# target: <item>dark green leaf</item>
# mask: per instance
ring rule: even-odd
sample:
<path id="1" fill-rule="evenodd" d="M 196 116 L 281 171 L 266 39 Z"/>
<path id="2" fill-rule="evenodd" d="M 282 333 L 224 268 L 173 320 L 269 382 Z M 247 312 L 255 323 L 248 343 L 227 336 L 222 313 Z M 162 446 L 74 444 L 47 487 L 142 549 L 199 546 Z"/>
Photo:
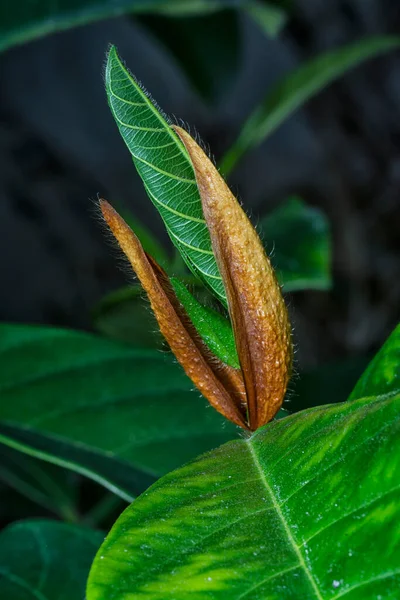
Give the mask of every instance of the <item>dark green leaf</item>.
<path id="1" fill-rule="evenodd" d="M 55 32 L 102 19 L 115 17 L 129 13 L 139 13 L 158 12 L 175 15 L 190 14 L 202 14 L 236 4 L 235 0 L 60 0 L 56 2 L 52 0 L 22 0 L 21 2 L 12 4 L 6 1 L 0 2 L 0 52 L 12 46 Z"/>
<path id="2" fill-rule="evenodd" d="M 34 502 L 68 521 L 75 522 L 78 518 L 76 507 L 76 501 L 75 486 L 70 472 L 21 453 L 3 444 L 0 444 L 0 480 Z"/>
<path id="3" fill-rule="evenodd" d="M 5 600 L 80 600 L 84 598 L 85 584 L 93 556 L 104 538 L 102 534 L 86 528 L 46 520 L 31 520 L 18 522 L 8 527 L 0 533 L 0 597 Z"/>
<path id="4" fill-rule="evenodd" d="M 0 325 L 0 441 L 17 449 L 76 471 L 93 479 L 128 500 L 156 477 L 180 465 L 197 454 L 235 437 L 237 429 L 211 408 L 206 409 L 206 402 L 196 393 L 191 392 L 192 384 L 169 355 L 163 355 L 158 351 L 137 349 L 83 333 L 31 326 Z"/>
<path id="5" fill-rule="evenodd" d="M 370 395 L 351 402 L 314 408 L 266 425 L 249 438 L 229 443 L 164 477 L 131 505 L 120 517 L 97 555 L 89 577 L 87 600 L 127 600 L 132 597 L 153 600 L 172 598 L 183 600 L 210 598 L 214 600 L 297 600 L 301 599 L 334 600 L 397 599 L 400 582 L 399 508 L 400 504 L 400 402 L 399 381 L 389 394 L 383 381 L 382 395 Z"/>
<path id="6" fill-rule="evenodd" d="M 140 23 L 166 47 L 180 66 L 196 91 L 200 93 L 206 100 L 211 101 L 218 99 L 222 94 L 227 93 L 237 70 L 239 59 L 240 43 L 241 43 L 237 12 L 232 10 L 226 10 L 202 16 L 177 18 L 154 15 L 147 15 L 140 18 Z"/>
<path id="7" fill-rule="evenodd" d="M 357 43 L 324 54 L 304 64 L 278 82 L 268 93 L 264 101 L 250 116 L 245 123 L 236 141 L 226 154 L 221 163 L 221 170 L 225 175 L 229 174 L 246 151 L 259 144 L 279 126 L 306 101 L 337 78 L 366 59 L 373 57 L 398 47 L 400 43 L 400 38 L 387 36 L 369 38 Z"/>
<path id="8" fill-rule="evenodd" d="M 193 297 L 184 285 L 177 278 L 171 278 L 171 283 L 178 298 L 184 307 L 192 322 L 203 340 L 213 353 L 225 363 L 235 368 L 239 368 L 239 360 L 237 354 L 235 342 L 231 325 L 229 320 L 216 311 L 209 307 L 204 306 Z"/>
<path id="9" fill-rule="evenodd" d="M 284 204 L 262 219 L 259 226 L 261 236 L 265 241 L 280 282 L 286 292 L 307 289 L 327 290 L 331 285 L 330 269 L 331 265 L 331 250 L 329 225 L 324 214 L 316 208 L 308 206 L 298 198 L 291 198 Z"/>
<path id="10" fill-rule="evenodd" d="M 191 161 L 184 146 L 168 123 L 139 85 L 123 66 L 113 46 L 108 55 L 106 71 L 106 87 L 110 106 L 122 136 L 132 155 L 137 170 L 143 181 L 146 191 L 162 217 L 172 241 L 179 250 L 190 269 L 226 304 L 226 297 L 224 288 L 211 246 L 210 236 L 203 217 L 200 197 Z"/>

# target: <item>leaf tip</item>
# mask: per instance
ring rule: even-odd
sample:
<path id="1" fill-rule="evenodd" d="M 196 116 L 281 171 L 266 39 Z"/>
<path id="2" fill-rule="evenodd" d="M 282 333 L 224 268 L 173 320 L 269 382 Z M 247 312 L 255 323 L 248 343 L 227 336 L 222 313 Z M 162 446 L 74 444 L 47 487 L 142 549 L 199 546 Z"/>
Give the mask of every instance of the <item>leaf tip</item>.
<path id="1" fill-rule="evenodd" d="M 104 219 L 109 224 L 109 226 L 111 221 L 115 220 L 117 214 L 115 210 L 113 208 L 105 199 L 101 198 L 99 200 L 99 206 Z"/>
<path id="2" fill-rule="evenodd" d="M 110 44 L 107 53 L 107 61 L 108 61 L 115 57 L 116 58 L 118 58 L 118 55 L 116 47 L 114 44 Z"/>

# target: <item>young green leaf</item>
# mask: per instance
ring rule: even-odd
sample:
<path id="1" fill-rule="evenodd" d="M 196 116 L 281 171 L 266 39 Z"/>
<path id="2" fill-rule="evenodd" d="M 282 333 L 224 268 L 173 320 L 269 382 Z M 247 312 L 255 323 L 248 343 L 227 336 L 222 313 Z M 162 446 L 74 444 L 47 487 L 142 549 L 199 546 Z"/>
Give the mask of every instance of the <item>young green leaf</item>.
<path id="1" fill-rule="evenodd" d="M 206 402 L 192 391 L 192 385 L 171 357 L 154 350 L 141 350 L 80 332 L 33 326 L 0 325 L 0 442 L 32 455 L 84 474 L 127 500 L 131 499 L 157 477 L 182 464 L 196 455 L 237 436 L 237 428 L 228 423 L 213 410 L 206 410 Z"/>
<path id="2" fill-rule="evenodd" d="M 204 341 L 213 353 L 225 363 L 237 369 L 240 367 L 235 344 L 232 328 L 229 320 L 220 313 L 209 307 L 204 306 L 192 295 L 181 281 L 175 278 L 170 278 L 170 281 L 179 300 L 182 304 L 196 329 Z"/>
<path id="3" fill-rule="evenodd" d="M 187 151 L 167 121 L 147 95 L 122 64 L 113 46 L 108 55 L 106 70 L 106 88 L 110 107 L 123 139 L 132 155 L 137 170 L 143 181 L 145 189 L 163 219 L 172 241 L 179 250 L 188 266 L 213 292 L 226 305 L 225 291 L 211 247 L 210 238 L 202 212 L 200 198 L 192 166 Z"/>
<path id="4" fill-rule="evenodd" d="M 327 290 L 331 285 L 331 249 L 329 224 L 325 216 L 319 209 L 308 206 L 300 199 L 293 197 L 272 212 L 261 219 L 258 229 L 270 255 L 276 271 L 278 279 L 286 292 L 308 289 Z"/>
<path id="5" fill-rule="evenodd" d="M 272 87 L 262 104 L 256 108 L 244 124 L 236 141 L 223 158 L 221 164 L 221 170 L 226 176 L 230 173 L 236 164 L 247 151 L 259 144 L 278 127 L 296 110 L 306 101 L 330 83 L 363 61 L 398 47 L 400 43 L 400 37 L 387 36 L 364 39 L 360 42 L 326 53 L 306 63 L 285 77 Z"/>
<path id="6" fill-rule="evenodd" d="M 101 533 L 85 528 L 47 520 L 27 520 L 10 525 L 0 533 L 0 597 L 5 600 L 50 600 L 82 599 L 85 593 L 85 585 L 91 562 L 104 537 Z"/>
<path id="7" fill-rule="evenodd" d="M 386 381 L 387 361 L 381 356 L 374 368 L 381 371 L 382 388 L 372 387 L 375 393 L 351 402 L 311 409 L 267 425 L 248 438 L 229 443 L 203 456 L 161 479 L 127 509 L 114 526 L 95 559 L 89 578 L 87 600 L 126 600 L 131 597 L 145 597 L 151 600 L 203 598 L 260 600 L 269 599 L 362 600 L 373 598 L 397 599 L 400 581 L 400 547 L 398 541 L 400 483 L 400 381 L 387 393 Z M 385 357 L 398 342 L 394 337 L 386 344 Z"/>

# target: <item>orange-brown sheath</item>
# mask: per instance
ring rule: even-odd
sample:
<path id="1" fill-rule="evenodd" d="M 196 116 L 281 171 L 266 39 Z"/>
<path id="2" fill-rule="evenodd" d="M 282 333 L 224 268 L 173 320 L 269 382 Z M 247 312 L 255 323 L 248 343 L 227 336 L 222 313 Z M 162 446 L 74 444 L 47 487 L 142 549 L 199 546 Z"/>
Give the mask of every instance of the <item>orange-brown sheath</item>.
<path id="1" fill-rule="evenodd" d="M 245 418 L 245 389 L 241 372 L 226 365 L 212 354 L 200 337 L 178 300 L 165 273 L 157 263 L 145 253 L 138 239 L 118 213 L 105 200 L 100 200 L 100 205 L 103 216 L 131 265 L 147 294 L 161 331 L 176 357 L 192 381 L 215 409 L 237 425 L 247 429 Z"/>
<path id="2" fill-rule="evenodd" d="M 292 357 L 291 329 L 285 304 L 272 267 L 256 231 L 216 168 L 204 152 L 185 130 L 174 125 L 175 130 L 186 147 L 193 165 L 201 198 L 204 216 L 208 227 L 216 260 L 225 286 L 237 349 L 246 389 L 249 429 L 254 430 L 272 419 L 282 405 L 291 373 Z"/>

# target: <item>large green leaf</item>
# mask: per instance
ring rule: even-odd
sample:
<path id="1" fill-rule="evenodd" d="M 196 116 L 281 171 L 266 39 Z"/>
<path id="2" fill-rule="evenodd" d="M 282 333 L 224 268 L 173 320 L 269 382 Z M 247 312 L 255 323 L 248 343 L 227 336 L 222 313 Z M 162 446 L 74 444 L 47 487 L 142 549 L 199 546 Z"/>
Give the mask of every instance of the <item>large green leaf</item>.
<path id="1" fill-rule="evenodd" d="M 123 513 L 99 551 L 90 574 L 87 595 L 88 600 L 126 600 L 130 599 L 219 600 L 296 600 L 300 599 L 333 600 L 397 599 L 400 586 L 400 546 L 399 542 L 400 494 L 400 383 L 398 379 L 389 394 L 384 384 L 382 394 L 375 393 L 350 402 L 311 409 L 265 426 L 248 438 L 229 443 L 162 478 Z M 387 357 L 399 343 L 396 335 L 386 343 L 375 367 L 386 382 Z"/>
<path id="2" fill-rule="evenodd" d="M 260 233 L 265 241 L 280 282 L 286 292 L 307 289 L 317 289 L 322 290 L 329 289 L 331 285 L 331 250 L 329 225 L 325 216 L 319 209 L 308 206 L 298 198 L 293 197 L 261 220 L 259 226 Z"/>
<path id="3" fill-rule="evenodd" d="M 369 38 L 357 43 L 324 54 L 306 63 L 285 77 L 272 87 L 262 104 L 255 109 L 243 126 L 237 139 L 221 161 L 221 170 L 225 175 L 229 174 L 246 151 L 259 144 L 278 127 L 296 110 L 311 97 L 347 71 L 367 59 L 398 47 L 400 43 L 400 38 L 387 36 Z"/>
<path id="4" fill-rule="evenodd" d="M 104 538 L 103 534 L 89 529 L 46 520 L 31 520 L 18 522 L 8 527 L 0 533 L 0 597 L 5 600 L 79 600 L 84 598 L 86 581 L 93 556 Z"/>
<path id="5" fill-rule="evenodd" d="M 122 136 L 133 158 L 135 165 L 147 192 L 163 219 L 172 241 L 179 250 L 191 270 L 226 304 L 225 291 L 213 253 L 209 234 L 202 212 L 200 197 L 192 165 L 186 149 L 168 123 L 140 86 L 128 72 L 121 62 L 114 47 L 109 52 L 106 69 L 106 86 L 109 104 Z"/>
<path id="6" fill-rule="evenodd" d="M 60 0 L 56 2 L 52 0 L 21 0 L 15 4 L 5 1 L 0 3 L 0 52 L 14 45 L 23 43 L 48 34 L 102 19 L 114 17 L 128 13 L 140 13 L 157 12 L 175 15 L 190 14 L 202 14 L 235 4 L 235 0 Z"/>
<path id="7" fill-rule="evenodd" d="M 206 407 L 206 402 L 196 393 L 191 393 L 192 385 L 171 357 L 154 350 L 140 350 L 83 333 L 71 331 L 29 326 L 1 325 L 0 330 L 0 442 L 22 451 L 77 471 L 97 481 L 128 500 L 141 491 L 155 478 L 182 464 L 199 453 L 235 437 L 237 428 L 227 422 L 214 410 Z"/>

